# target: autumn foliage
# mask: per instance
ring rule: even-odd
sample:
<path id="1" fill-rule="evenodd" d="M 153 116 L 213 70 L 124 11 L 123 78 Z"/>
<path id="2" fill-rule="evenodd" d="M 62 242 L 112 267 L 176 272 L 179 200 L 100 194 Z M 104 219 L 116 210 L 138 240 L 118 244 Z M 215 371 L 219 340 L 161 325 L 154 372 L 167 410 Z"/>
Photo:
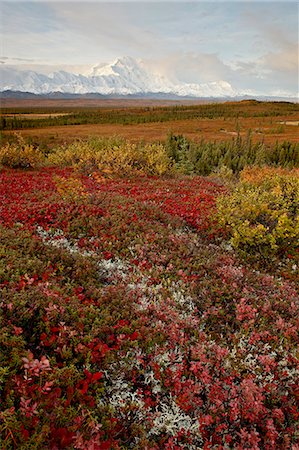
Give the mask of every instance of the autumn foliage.
<path id="1" fill-rule="evenodd" d="M 91 144 L 81 150 L 78 142 L 65 153 L 68 167 L 50 167 L 22 170 L 3 169 L 0 173 L 0 388 L 1 402 L 0 419 L 1 449 L 88 449 L 92 450 L 143 449 L 193 450 L 198 449 L 296 449 L 298 445 L 298 303 L 296 247 L 298 216 L 298 177 L 295 171 L 267 169 L 247 169 L 241 173 L 241 183 L 231 192 L 218 181 L 197 176 L 178 175 L 170 177 L 170 160 L 159 144 L 147 147 L 139 154 L 135 146 L 111 140 L 110 152 L 90 152 Z M 274 251 L 281 265 L 260 267 L 248 263 L 246 255 L 271 256 Z M 47 159 L 63 166 L 63 152 L 58 148 Z M 127 165 L 122 160 L 125 151 L 128 158 Z"/>
<path id="2" fill-rule="evenodd" d="M 172 160 L 169 158 L 163 145 L 159 144 L 134 144 L 123 140 L 119 138 L 112 138 L 110 139 L 91 139 L 87 141 L 79 141 L 64 147 L 57 148 L 48 158 L 49 163 L 62 167 L 70 165 L 81 172 L 88 173 L 99 169 L 107 174 L 112 173 L 119 176 L 136 175 L 140 174 L 157 175 L 163 175 L 170 172 L 172 167 Z"/>
<path id="3" fill-rule="evenodd" d="M 17 138 L 14 142 L 6 144 L 0 147 L 0 169 L 2 165 L 3 166 L 14 168 L 35 168 L 43 165 L 45 161 L 45 157 L 42 152 L 38 149 L 27 143 L 21 136 L 17 136 Z"/>
<path id="4" fill-rule="evenodd" d="M 219 198 L 218 203 L 219 220 L 221 225 L 227 227 L 231 235 L 231 242 L 233 246 L 246 252 L 260 254 L 266 257 L 277 254 L 285 254 L 298 249 L 299 235 L 299 169 L 289 170 L 266 167 L 259 169 L 253 167 L 244 169 L 240 175 L 240 182 L 231 194 Z"/>

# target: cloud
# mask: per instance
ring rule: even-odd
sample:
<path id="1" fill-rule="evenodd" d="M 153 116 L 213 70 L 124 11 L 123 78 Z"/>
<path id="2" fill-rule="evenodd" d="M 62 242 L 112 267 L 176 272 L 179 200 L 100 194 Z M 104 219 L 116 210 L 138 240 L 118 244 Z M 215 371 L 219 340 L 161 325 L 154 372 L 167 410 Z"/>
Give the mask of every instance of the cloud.
<path id="1" fill-rule="evenodd" d="M 260 58 L 260 62 L 263 66 L 268 68 L 269 71 L 277 72 L 281 72 L 286 75 L 288 74 L 292 76 L 298 74 L 298 46 L 293 44 L 286 49 L 276 52 L 271 51 L 267 53 L 262 57 Z"/>
<path id="2" fill-rule="evenodd" d="M 161 59 L 152 60 L 148 62 L 152 67 L 162 72 L 174 82 L 201 83 L 224 80 L 225 79 L 231 78 L 232 73 L 232 69 L 222 61 L 216 54 L 210 53 L 186 53 L 178 52 Z"/>
<path id="3" fill-rule="evenodd" d="M 85 46 L 85 51 L 95 53 L 95 48 L 98 52 L 98 58 L 107 59 L 128 54 L 136 58 L 153 57 L 166 57 L 174 51 L 199 44 L 202 38 L 197 29 L 198 22 L 196 18 L 199 13 L 195 7 L 196 17 L 190 13 L 190 5 L 176 4 L 171 10 L 167 4 L 158 2 L 154 4 L 149 3 L 143 4 L 118 3 L 96 4 L 76 4 L 70 9 L 67 4 L 58 4 L 54 6 L 68 29 L 70 33 L 80 36 Z M 202 19 L 208 15 L 202 10 Z"/>
<path id="4" fill-rule="evenodd" d="M 237 83 L 244 82 L 255 86 L 263 92 L 268 91 L 279 91 L 279 90 L 292 92 L 294 96 L 298 95 L 298 5 L 294 2 L 280 2 L 268 4 L 262 2 L 253 8 L 249 5 L 245 6 L 240 17 L 240 23 L 243 27 L 249 29 L 253 38 L 250 51 L 239 54 L 232 64 L 236 72 L 236 77 Z"/>
<path id="5" fill-rule="evenodd" d="M 8 63 L 15 62 L 34 62 L 34 59 L 27 58 L 11 57 L 4 56 L 0 56 L 0 59 L 3 60 Z"/>
<path id="6" fill-rule="evenodd" d="M 48 71 L 51 66 L 60 67 L 72 67 L 77 72 L 87 66 L 112 61 L 118 57 L 126 55 L 145 60 L 152 67 L 170 77 L 173 81 L 197 83 L 225 80 L 239 89 L 246 88 L 266 90 L 279 87 L 296 91 L 298 70 L 297 45 L 297 4 L 288 2 L 281 3 L 275 2 L 243 2 L 239 1 L 226 3 L 219 1 L 171 2 L 123 2 L 47 1 L 25 2 L 3 1 L 1 8 L 3 19 L 3 52 L 10 60 L 2 59 L 2 62 L 16 64 L 44 64 L 44 69 L 40 66 L 40 70 Z"/>
<path id="7" fill-rule="evenodd" d="M 50 31 L 57 31 L 59 28 L 59 21 L 57 16 L 50 4 L 29 1 L 19 2 L 1 1 L 2 30 L 5 36 L 6 33 L 13 33 L 16 35 L 16 39 L 25 33 L 36 34 L 40 35 L 48 33 Z"/>

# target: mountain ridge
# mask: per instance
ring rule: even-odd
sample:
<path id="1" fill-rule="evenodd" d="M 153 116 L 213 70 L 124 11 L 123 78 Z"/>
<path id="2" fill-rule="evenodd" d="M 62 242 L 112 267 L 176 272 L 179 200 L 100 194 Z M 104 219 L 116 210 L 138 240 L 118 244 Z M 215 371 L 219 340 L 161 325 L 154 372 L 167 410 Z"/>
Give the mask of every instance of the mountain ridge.
<path id="1" fill-rule="evenodd" d="M 233 101 L 267 101 L 289 103 L 298 103 L 298 99 L 294 97 L 272 96 L 254 96 L 247 95 L 231 97 L 203 97 L 181 96 L 171 94 L 159 93 L 134 94 L 122 95 L 113 94 L 109 95 L 104 95 L 95 93 L 77 94 L 57 92 L 52 92 L 45 94 L 36 94 L 29 92 L 5 90 L 7 91 L 0 91 L 0 100 L 47 100 L 94 100 L 122 100 L 165 101 L 176 101 L 180 103 L 185 101 L 209 103 Z"/>
<path id="2" fill-rule="evenodd" d="M 62 70 L 55 71 L 48 74 L 37 72 L 33 70 L 21 70 L 15 67 L 7 65 L 0 66 L 0 93 L 2 98 L 8 95 L 20 96 L 22 92 L 38 95 L 55 96 L 53 97 L 77 95 L 88 96 L 94 95 L 106 97 L 152 98 L 195 99 L 237 99 L 252 98 L 271 99 L 275 98 L 280 99 L 295 99 L 285 94 L 262 95 L 252 91 L 239 91 L 235 89 L 225 80 L 211 81 L 207 83 L 188 83 L 170 80 L 164 75 L 148 68 L 142 60 L 136 60 L 132 57 L 126 56 L 115 60 L 108 64 L 95 64 L 86 74 L 77 74 Z"/>
<path id="3" fill-rule="evenodd" d="M 217 82 L 213 81 L 209 83 L 175 83 L 164 76 L 155 71 L 148 69 L 142 61 L 138 61 L 130 57 L 117 58 L 114 62 L 105 65 L 101 64 L 95 65 L 89 73 L 85 74 L 76 74 L 62 70 L 51 73 L 47 75 L 30 70 L 21 70 L 7 66 L 0 66 L 0 91 L 13 91 L 30 92 L 36 94 L 48 94 L 52 92 L 59 92 L 67 94 L 82 94 L 95 93 L 105 95 L 143 95 L 148 93 L 155 94 L 168 94 L 181 97 L 221 97 L 234 96 L 238 94 L 229 83 L 223 80 Z"/>

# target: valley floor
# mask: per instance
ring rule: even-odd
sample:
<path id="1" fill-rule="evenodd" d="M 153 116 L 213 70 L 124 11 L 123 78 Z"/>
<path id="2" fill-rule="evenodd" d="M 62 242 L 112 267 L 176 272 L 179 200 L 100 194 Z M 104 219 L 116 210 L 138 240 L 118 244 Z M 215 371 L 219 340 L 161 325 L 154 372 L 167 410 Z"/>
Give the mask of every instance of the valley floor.
<path id="1" fill-rule="evenodd" d="M 217 142 L 230 141 L 238 135 L 237 129 L 240 129 L 240 135 L 244 140 L 248 134 L 248 130 L 252 130 L 251 135 L 253 141 L 258 142 L 262 141 L 268 145 L 272 145 L 278 142 L 289 141 L 294 143 L 299 142 L 298 126 L 292 124 L 293 116 L 281 116 L 277 119 L 268 117 L 264 118 L 227 118 L 175 120 L 164 122 L 159 122 L 123 125 L 124 124 L 98 124 L 53 126 L 49 127 L 18 130 L 18 133 L 25 137 L 37 142 L 44 142 L 50 145 L 54 145 L 58 143 L 71 142 L 77 139 L 85 139 L 91 136 L 108 137 L 115 135 L 122 137 L 132 142 L 139 142 L 143 140 L 146 142 L 165 141 L 170 133 L 181 134 L 196 141 L 203 139 Z M 3 134 L 9 136 L 12 132 L 5 131 Z"/>

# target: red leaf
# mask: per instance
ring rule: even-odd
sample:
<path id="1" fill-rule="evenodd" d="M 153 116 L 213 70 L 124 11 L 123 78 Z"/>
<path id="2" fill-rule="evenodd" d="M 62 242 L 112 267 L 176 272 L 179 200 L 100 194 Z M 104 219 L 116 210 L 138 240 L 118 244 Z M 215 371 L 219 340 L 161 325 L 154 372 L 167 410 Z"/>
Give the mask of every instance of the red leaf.
<path id="1" fill-rule="evenodd" d="M 92 381 L 96 381 L 100 380 L 103 376 L 103 373 L 101 372 L 97 372 L 95 373 L 94 373 L 92 377 Z"/>
<path id="2" fill-rule="evenodd" d="M 136 340 L 138 339 L 139 335 L 140 334 L 136 331 L 135 331 L 131 334 L 130 339 L 131 341 Z"/>

